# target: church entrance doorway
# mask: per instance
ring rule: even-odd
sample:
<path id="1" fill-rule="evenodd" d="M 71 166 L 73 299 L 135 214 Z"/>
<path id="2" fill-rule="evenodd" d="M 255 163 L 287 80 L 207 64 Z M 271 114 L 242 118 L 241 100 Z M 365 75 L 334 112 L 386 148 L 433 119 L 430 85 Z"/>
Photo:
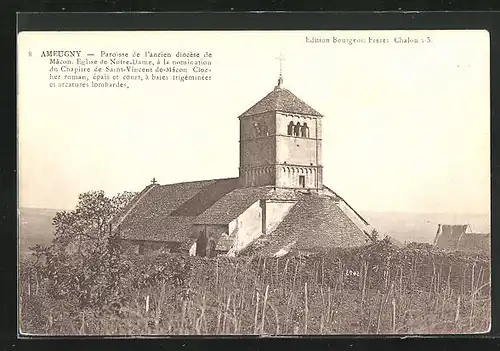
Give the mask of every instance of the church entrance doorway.
<path id="1" fill-rule="evenodd" d="M 198 239 L 196 243 L 196 256 L 206 257 L 206 250 L 207 242 L 205 233 L 202 233 Z"/>

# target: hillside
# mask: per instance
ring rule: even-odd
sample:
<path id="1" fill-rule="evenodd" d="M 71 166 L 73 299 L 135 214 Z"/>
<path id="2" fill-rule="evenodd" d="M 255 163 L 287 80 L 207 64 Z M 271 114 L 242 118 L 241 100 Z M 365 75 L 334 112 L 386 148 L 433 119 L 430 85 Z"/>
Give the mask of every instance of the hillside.
<path id="1" fill-rule="evenodd" d="M 383 212 L 374 212 L 366 211 L 361 213 L 364 218 L 378 229 L 381 235 L 387 234 L 402 242 L 408 242 L 412 241 L 432 243 L 436 232 L 438 223 L 447 224 L 470 224 L 473 230 L 477 232 L 490 232 L 490 223 L 489 216 L 476 214 L 467 215 L 411 213 Z M 27 252 L 29 247 L 38 244 L 49 244 L 53 238 L 54 233 L 54 229 L 52 225 L 52 219 L 59 210 L 50 209 L 28 208 L 22 208 L 20 211 L 20 246 L 22 254 Z"/>
<path id="2" fill-rule="evenodd" d="M 390 235 L 396 239 L 403 242 L 409 242 L 413 241 L 420 242 L 432 243 L 436 234 L 438 224 L 469 224 L 474 232 L 488 233 L 491 232 L 490 225 L 490 218 L 488 214 L 459 214 L 433 213 L 415 213 L 393 212 L 374 212 L 366 211 L 361 213 L 365 219 L 373 225 L 380 233 Z"/>
<path id="3" fill-rule="evenodd" d="M 54 229 L 52 225 L 52 220 L 56 213 L 61 210 L 36 208 L 20 208 L 19 226 L 20 254 L 24 254 L 28 252 L 30 247 L 38 244 L 43 245 L 50 244 L 54 235 Z"/>

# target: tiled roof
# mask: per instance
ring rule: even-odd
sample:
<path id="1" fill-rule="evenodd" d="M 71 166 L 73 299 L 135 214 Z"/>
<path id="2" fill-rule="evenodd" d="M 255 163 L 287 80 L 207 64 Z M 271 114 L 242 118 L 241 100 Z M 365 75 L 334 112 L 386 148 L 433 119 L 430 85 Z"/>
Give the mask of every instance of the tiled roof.
<path id="1" fill-rule="evenodd" d="M 291 200 L 298 201 L 274 231 L 270 234 L 260 238 L 250 245 L 250 251 L 257 250 L 259 254 L 270 255 L 289 245 L 291 250 L 307 251 L 319 247 L 323 248 L 334 247 L 348 247 L 364 245 L 370 240 L 337 203 L 339 198 L 327 192 L 318 194 L 314 192 L 306 193 L 291 189 L 282 189 L 270 187 L 258 187 L 238 188 L 238 178 L 230 178 L 164 185 L 149 186 L 136 197 L 123 220 L 119 225 L 118 230 L 123 239 L 162 241 L 181 241 L 183 249 L 188 249 L 194 241 L 191 237 L 193 224 L 207 224 L 224 225 L 230 223 L 254 203 L 262 199 Z M 227 251 L 235 238 L 228 237 L 218 242 L 218 250 Z"/>
<path id="2" fill-rule="evenodd" d="M 191 227 L 198 214 L 202 213 L 228 193 L 238 186 L 238 178 L 221 179 L 180 183 L 161 186 L 157 185 L 150 189 L 134 206 L 120 225 L 118 230 L 123 238 L 141 240 L 164 241 L 182 241 L 188 238 L 191 232 Z"/>
<path id="3" fill-rule="evenodd" d="M 249 187 L 245 188 L 239 188 L 235 189 L 221 198 L 199 216 L 197 218 L 194 223 L 201 224 L 228 224 L 242 213 L 255 202 L 265 197 L 271 190 L 267 187 Z"/>
<path id="4" fill-rule="evenodd" d="M 231 178 L 229 179 L 221 179 L 215 181 L 208 186 L 203 187 L 201 190 L 171 213 L 171 216 L 198 216 L 203 213 L 209 208 L 219 201 L 220 199 L 225 197 L 229 193 L 230 193 L 239 186 L 239 178 Z"/>
<path id="5" fill-rule="evenodd" d="M 291 245 L 293 250 L 300 250 L 304 251 L 313 250 L 317 248 L 340 247 L 354 247 L 369 244 L 371 241 L 347 216 L 337 205 L 333 199 L 315 194 L 301 195 L 300 199 L 297 203 L 290 211 L 274 232 L 255 241 L 243 254 L 247 254 L 251 252 L 261 255 L 272 255 L 288 245 Z"/>
<path id="6" fill-rule="evenodd" d="M 446 250 L 456 250 L 460 239 L 467 231 L 468 225 L 447 225 L 443 224 L 438 226 L 438 231 L 435 238 L 435 245 L 440 248 Z"/>
<path id="7" fill-rule="evenodd" d="M 480 253 L 489 255 L 491 252 L 491 237 L 489 234 L 479 233 L 467 233 L 462 236 L 459 242 L 458 246 L 458 250 L 461 251 L 473 253 Z"/>
<path id="8" fill-rule="evenodd" d="M 475 233 L 469 232 L 470 228 L 468 224 L 452 225 L 444 225 L 439 225 L 435 240 L 435 245 L 439 248 L 448 251 L 453 251 L 457 250 L 472 253 L 477 253 L 490 254 L 491 246 L 491 238 L 490 234 L 482 233 Z"/>
<path id="9" fill-rule="evenodd" d="M 247 110 L 240 117 L 258 114 L 270 111 L 278 111 L 292 113 L 296 113 L 315 116 L 322 116 L 320 113 L 311 107 L 287 89 L 278 86 L 262 99 Z"/>
<path id="10" fill-rule="evenodd" d="M 263 198 L 264 199 L 275 200 L 275 199 L 280 200 L 298 200 L 298 191 L 295 189 L 273 188 L 271 188 L 268 192 Z"/>
<path id="11" fill-rule="evenodd" d="M 111 224 L 114 229 L 116 229 L 116 227 L 122 223 L 122 222 L 129 214 L 133 209 L 138 201 L 139 201 L 149 192 L 151 188 L 155 186 L 154 184 L 149 184 L 151 185 L 146 186 L 141 192 L 137 193 L 127 205 L 117 214 L 114 217 L 111 221 Z"/>

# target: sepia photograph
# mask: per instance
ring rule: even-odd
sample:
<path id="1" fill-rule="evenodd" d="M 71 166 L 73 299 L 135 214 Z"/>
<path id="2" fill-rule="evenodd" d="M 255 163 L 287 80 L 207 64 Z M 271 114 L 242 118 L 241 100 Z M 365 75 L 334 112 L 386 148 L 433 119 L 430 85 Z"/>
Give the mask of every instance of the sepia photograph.
<path id="1" fill-rule="evenodd" d="M 18 33 L 18 331 L 20 336 L 323 335 L 418 335 L 487 333 L 491 327 L 490 128 L 490 38 L 487 30 L 271 31 L 30 31 Z"/>

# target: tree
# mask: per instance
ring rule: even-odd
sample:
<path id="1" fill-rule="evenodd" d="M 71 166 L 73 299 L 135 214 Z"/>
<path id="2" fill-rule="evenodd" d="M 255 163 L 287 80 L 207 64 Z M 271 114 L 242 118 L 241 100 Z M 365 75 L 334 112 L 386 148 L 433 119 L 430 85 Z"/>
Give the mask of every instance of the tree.
<path id="1" fill-rule="evenodd" d="M 83 255 L 90 253 L 101 245 L 104 244 L 111 234 L 110 225 L 112 221 L 127 205 L 136 194 L 128 191 L 109 198 L 107 197 L 103 191 L 91 191 L 79 195 L 79 200 L 75 210 L 58 212 L 52 221 L 55 228 L 55 237 L 54 242 L 59 249 L 63 249 Z"/>
<path id="2" fill-rule="evenodd" d="M 128 267 L 121 257 L 118 236 L 111 229 L 111 223 L 125 208 L 136 194 L 129 192 L 125 192 L 112 197 L 107 197 L 103 191 L 90 191 L 80 195 L 75 210 L 58 212 L 54 218 L 55 236 L 53 243 L 48 247 L 34 247 L 34 254 L 39 261 L 41 256 L 45 256 L 45 261 L 40 267 L 48 281 L 48 292 L 55 297 L 71 297 L 76 298 L 80 306 L 101 305 L 117 294 L 120 281 Z"/>

